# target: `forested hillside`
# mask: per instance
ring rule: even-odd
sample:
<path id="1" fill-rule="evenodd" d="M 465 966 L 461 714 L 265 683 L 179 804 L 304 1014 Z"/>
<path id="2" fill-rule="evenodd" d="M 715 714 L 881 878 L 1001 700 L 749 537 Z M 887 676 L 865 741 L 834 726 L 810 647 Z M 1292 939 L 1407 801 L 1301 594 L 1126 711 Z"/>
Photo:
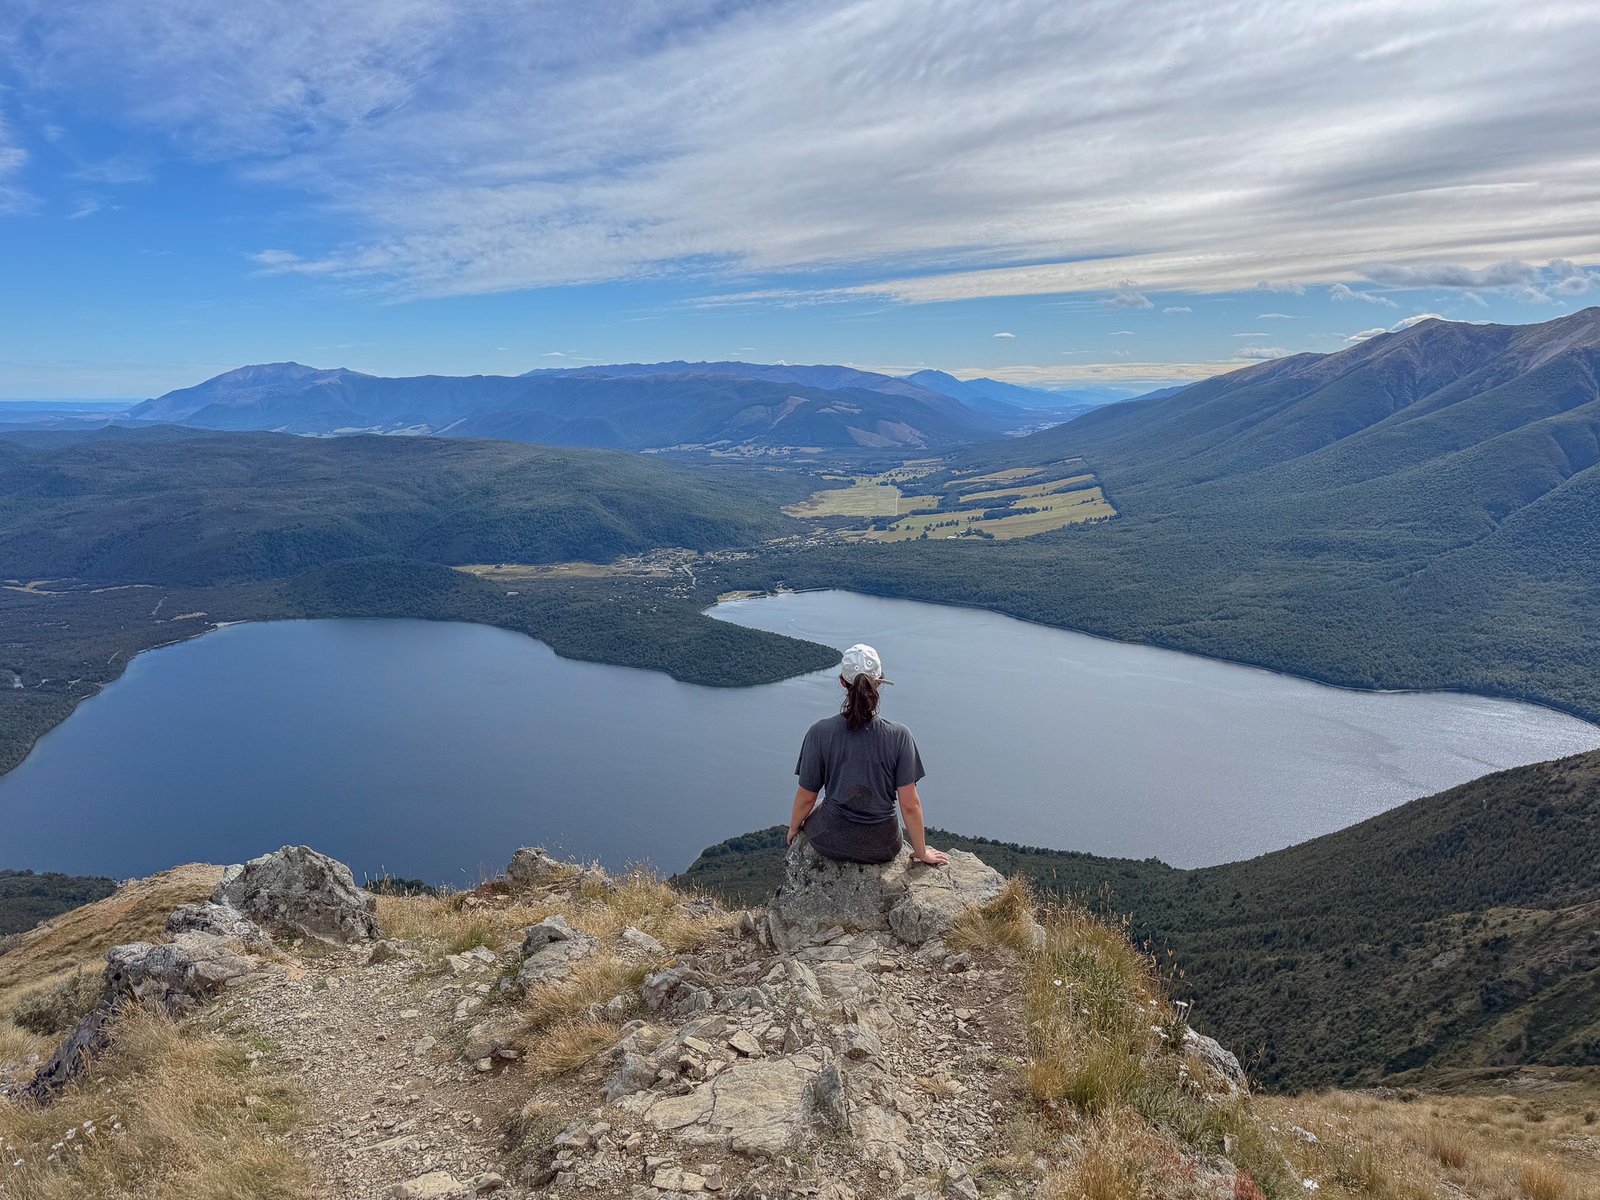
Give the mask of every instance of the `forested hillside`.
<path id="1" fill-rule="evenodd" d="M 532 563 L 580 559 L 600 561 L 665 545 L 699 549 L 758 542 L 791 526 L 778 507 L 806 490 L 786 477 L 727 464 L 694 468 L 638 455 L 485 442 L 406 438 L 313 439 L 271 434 L 209 434 L 111 430 L 92 437 L 66 434 L 0 439 L 0 563 L 9 578 L 69 578 L 190 585 L 288 575 L 337 560 L 381 554 L 452 564 L 504 560 Z"/>
<path id="2" fill-rule="evenodd" d="M 1439 795 L 1416 800 L 1350 828 L 1251 861 L 1180 871 L 1164 864 L 1022 847 L 930 830 L 930 844 L 972 850 L 1003 872 L 1022 875 L 1046 891 L 1083 897 L 1131 919 L 1134 936 L 1174 955 L 1179 990 L 1196 1003 L 1196 1022 L 1248 1057 L 1260 1080 L 1281 1088 L 1368 1083 L 1413 1073 L 1525 1064 L 1600 1065 L 1600 762 L 1600 751 L 1487 776 Z M 776 827 L 709 847 L 680 879 L 747 903 L 758 902 L 782 880 L 783 831 Z"/>
<path id="3" fill-rule="evenodd" d="M 953 455 L 951 469 L 992 471 L 1081 456 L 1119 515 L 1114 521 L 1040 535 L 1024 542 L 981 546 L 935 541 L 902 546 L 859 546 L 775 557 L 738 585 L 838 586 L 976 606 L 1128 640 L 1145 641 L 1360 687 L 1449 688 L 1535 699 L 1600 719 L 1600 431 L 1600 308 L 1541 325 L 1506 327 L 1427 321 L 1331 356 L 1301 355 L 1222 376 L 1169 396 L 1099 409 L 1058 428 Z"/>

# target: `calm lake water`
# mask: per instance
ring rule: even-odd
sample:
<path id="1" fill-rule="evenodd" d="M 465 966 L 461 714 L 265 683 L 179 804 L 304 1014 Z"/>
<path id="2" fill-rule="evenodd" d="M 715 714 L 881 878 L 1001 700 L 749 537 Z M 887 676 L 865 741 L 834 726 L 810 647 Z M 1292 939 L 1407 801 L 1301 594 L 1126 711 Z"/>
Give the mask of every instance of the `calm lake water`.
<path id="1" fill-rule="evenodd" d="M 365 871 L 471 883 L 501 867 L 518 844 L 541 844 L 615 865 L 646 857 L 665 870 L 682 869 L 710 842 L 787 819 L 798 742 L 810 721 L 834 711 L 840 689 L 830 673 L 737 691 L 694 687 L 651 672 L 562 660 L 533 639 L 489 627 L 416 621 L 336 620 L 241 625 L 136 658 L 122 679 L 83 705 L 0 784 L 0 866 L 135 875 L 189 860 L 236 861 L 290 842 L 307 842 Z M 1600 727 L 1532 706 L 1460 695 L 1353 693 L 1183 654 L 1115 643 L 975 611 L 824 591 L 719 605 L 718 617 L 842 647 L 860 639 L 877 645 L 894 680 L 883 711 L 913 728 L 929 771 L 922 790 L 931 823 L 1002 839 L 1195 865 L 1247 857 L 1347 825 L 1403 801 L 1497 769 L 1600 746 Z"/>

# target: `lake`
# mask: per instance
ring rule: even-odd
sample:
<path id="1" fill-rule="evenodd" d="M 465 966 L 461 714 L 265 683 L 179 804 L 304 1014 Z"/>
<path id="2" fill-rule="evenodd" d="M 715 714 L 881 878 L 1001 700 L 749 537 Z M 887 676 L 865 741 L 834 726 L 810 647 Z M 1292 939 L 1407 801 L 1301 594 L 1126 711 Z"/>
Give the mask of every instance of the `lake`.
<path id="1" fill-rule="evenodd" d="M 0 782 L 0 865 L 129 876 L 192 860 L 231 862 L 299 841 L 345 859 L 356 870 L 470 884 L 500 869 L 518 844 L 537 844 L 618 866 L 640 858 L 677 871 L 711 842 L 788 819 L 797 746 L 809 722 L 836 710 L 840 688 L 830 672 L 748 689 L 706 689 L 640 670 L 564 660 L 526 636 L 482 626 L 418 621 L 330 620 L 243 624 L 137 657 L 122 679 L 85 703 Z M 929 773 L 922 787 L 929 823 L 1006 840 L 1196 865 L 1247 857 L 1347 825 L 1404 801 L 1495 770 L 1600 746 L 1600 728 L 1540 707 L 1465 695 L 1366 693 L 1336 689 L 1250 668 L 1038 626 L 981 611 L 820 591 L 720 604 L 717 617 L 842 647 L 860 639 L 878 646 L 891 679 L 882 711 L 913 728 Z"/>

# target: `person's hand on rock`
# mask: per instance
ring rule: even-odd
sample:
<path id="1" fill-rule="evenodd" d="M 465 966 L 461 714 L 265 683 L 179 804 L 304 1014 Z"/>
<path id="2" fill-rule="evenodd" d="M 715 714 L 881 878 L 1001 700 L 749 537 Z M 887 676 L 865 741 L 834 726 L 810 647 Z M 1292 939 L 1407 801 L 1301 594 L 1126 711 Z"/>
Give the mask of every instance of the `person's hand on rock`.
<path id="1" fill-rule="evenodd" d="M 912 856 L 914 860 L 930 865 L 937 866 L 947 864 L 949 860 L 947 853 L 926 846 L 921 852 L 914 852 Z"/>

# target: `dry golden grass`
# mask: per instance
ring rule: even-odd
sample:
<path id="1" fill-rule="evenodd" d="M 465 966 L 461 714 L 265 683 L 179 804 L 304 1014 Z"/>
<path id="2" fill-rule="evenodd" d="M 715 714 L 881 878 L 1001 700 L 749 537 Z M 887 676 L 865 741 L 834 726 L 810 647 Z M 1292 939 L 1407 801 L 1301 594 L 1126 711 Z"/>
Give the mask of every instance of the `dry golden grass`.
<path id="1" fill-rule="evenodd" d="M 558 1025 L 580 1019 L 597 1020 L 601 1008 L 614 996 L 635 994 L 649 970 L 648 964 L 630 963 L 608 955 L 600 954 L 580 961 L 566 978 L 556 983 L 535 986 L 529 990 L 521 1005 L 525 1016 L 524 1032 L 529 1040 Z"/>
<path id="2" fill-rule="evenodd" d="M 952 1098 L 960 1093 L 960 1087 L 945 1074 L 930 1076 L 921 1076 L 914 1079 L 914 1084 L 918 1089 L 931 1096 L 941 1099 Z"/>
<path id="3" fill-rule="evenodd" d="M 114 1045 L 95 1074 L 105 1082 L 71 1088 L 51 1107 L 0 1106 L 0 1140 L 9 1148 L 0 1169 L 0 1191 L 19 1200 L 133 1200 L 282 1200 L 305 1195 L 306 1171 L 277 1137 L 296 1118 L 296 1097 L 281 1081 L 248 1072 L 245 1047 L 218 1036 L 185 1033 L 163 1018 L 135 1009 L 124 1018 Z"/>
<path id="4" fill-rule="evenodd" d="M 1050 1124 L 1059 1131 L 1054 1148 L 1042 1151 L 1049 1168 L 1044 1195 L 1066 1200 L 1122 1200 L 1212 1195 L 1219 1179 L 1207 1162 L 1229 1147 L 1229 1156 L 1240 1168 L 1240 1195 L 1293 1195 L 1300 1182 L 1289 1178 L 1276 1135 L 1257 1117 L 1247 1097 L 1224 1101 L 1202 1095 L 1201 1073 L 1185 1057 L 1168 1031 L 1180 1027 L 1155 961 L 1130 942 L 1124 928 L 1069 902 L 1040 909 L 1021 880 L 1013 880 L 989 906 L 963 914 L 947 939 L 960 948 L 1003 947 L 1019 959 L 1028 1058 L 1019 1081 L 1038 1119 L 1021 1128 Z M 1042 1154 L 1033 1135 L 996 1160 L 1029 1159 Z"/>
<path id="5" fill-rule="evenodd" d="M 615 1044 L 621 1036 L 621 1027 L 615 1023 L 590 1017 L 578 1017 L 561 1021 L 543 1029 L 535 1039 L 531 1039 L 522 1060 L 525 1069 L 536 1078 L 553 1078 L 569 1074 L 582 1068 L 599 1053 Z"/>
<path id="6" fill-rule="evenodd" d="M 698 915 L 684 909 L 685 896 L 646 869 L 636 869 L 607 886 L 594 877 L 584 879 L 568 892 L 533 889 L 523 893 L 500 894 L 452 893 L 436 896 L 379 896 L 377 914 L 384 935 L 414 942 L 422 950 L 438 955 L 463 952 L 482 944 L 496 950 L 521 937 L 526 928 L 551 915 L 561 915 L 579 930 L 610 944 L 630 925 L 658 939 L 669 951 L 682 952 L 694 948 L 715 932 L 728 927 L 735 916 L 718 911 Z"/>
<path id="7" fill-rule="evenodd" d="M 80 973 L 97 978 L 104 969 L 104 955 L 111 946 L 136 940 L 165 941 L 165 921 L 172 908 L 208 897 L 221 877 L 221 868 L 202 864 L 189 864 L 129 883 L 105 899 L 72 910 L 15 938 L 0 959 L 0 1064 L 24 1060 L 31 1054 L 49 1054 L 56 1038 L 23 1031 L 11 1019 L 17 1009 Z"/>
<path id="8" fill-rule="evenodd" d="M 520 938 L 526 927 L 562 910 L 562 905 L 545 897 L 504 905 L 477 902 L 471 893 L 455 893 L 438 896 L 379 896 L 377 900 L 377 920 L 384 936 L 414 942 L 422 951 L 440 955 L 463 952 L 484 944 L 497 952 L 505 942 Z"/>
<path id="9" fill-rule="evenodd" d="M 580 886 L 572 904 L 564 914 L 574 927 L 605 942 L 612 942 L 630 925 L 656 938 L 670 951 L 681 953 L 694 949 L 717 932 L 730 928 L 738 915 L 715 910 L 697 914 L 685 908 L 685 895 L 645 868 L 636 868 L 618 880 L 615 889 L 588 883 Z"/>
<path id="10" fill-rule="evenodd" d="M 1289 1154 L 1299 1172 L 1320 1182 L 1322 1195 L 1383 1200 L 1427 1200 L 1452 1193 L 1487 1200 L 1575 1200 L 1600 1195 L 1600 1126 L 1589 1120 L 1600 1088 L 1592 1081 L 1518 1094 L 1499 1090 L 1461 1095 L 1423 1094 L 1409 1100 L 1397 1096 L 1336 1092 L 1260 1101 L 1267 1118 L 1285 1127 L 1298 1125 L 1318 1138 L 1315 1144 L 1296 1137 L 1288 1141 Z"/>

